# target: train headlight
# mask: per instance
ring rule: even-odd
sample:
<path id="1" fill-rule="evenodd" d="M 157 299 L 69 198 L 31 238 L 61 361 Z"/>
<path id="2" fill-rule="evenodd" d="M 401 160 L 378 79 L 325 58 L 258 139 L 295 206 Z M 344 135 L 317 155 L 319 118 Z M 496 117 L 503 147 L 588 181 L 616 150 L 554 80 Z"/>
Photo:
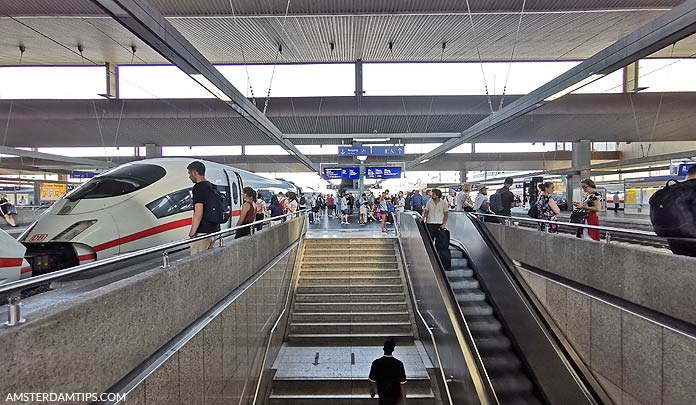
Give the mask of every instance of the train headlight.
<path id="1" fill-rule="evenodd" d="M 98 221 L 96 220 L 87 220 L 78 222 L 72 225 L 56 236 L 52 241 L 55 242 L 69 242 L 90 227 Z"/>

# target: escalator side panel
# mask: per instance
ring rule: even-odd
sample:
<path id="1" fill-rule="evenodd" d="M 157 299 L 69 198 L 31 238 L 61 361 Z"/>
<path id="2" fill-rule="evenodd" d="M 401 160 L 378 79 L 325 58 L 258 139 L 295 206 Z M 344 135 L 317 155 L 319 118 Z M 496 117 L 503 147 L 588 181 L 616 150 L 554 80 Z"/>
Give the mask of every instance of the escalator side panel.
<path id="1" fill-rule="evenodd" d="M 510 273 L 505 268 L 506 264 L 500 261 L 492 250 L 472 219 L 465 215 L 450 215 L 448 223 L 452 238 L 462 242 L 477 272 L 493 307 L 514 339 L 514 343 L 522 355 L 548 402 L 554 404 L 586 404 L 597 403 L 594 394 L 588 390 L 562 352 L 554 337 L 526 299 Z"/>

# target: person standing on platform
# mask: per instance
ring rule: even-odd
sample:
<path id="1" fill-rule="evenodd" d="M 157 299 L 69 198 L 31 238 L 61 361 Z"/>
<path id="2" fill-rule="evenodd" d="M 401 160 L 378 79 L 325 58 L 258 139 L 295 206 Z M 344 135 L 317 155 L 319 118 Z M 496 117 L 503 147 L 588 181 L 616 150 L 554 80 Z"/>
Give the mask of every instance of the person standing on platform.
<path id="1" fill-rule="evenodd" d="M 456 210 L 459 211 L 471 212 L 475 211 L 475 205 L 471 198 L 470 194 L 473 187 L 469 184 L 465 184 L 462 186 L 462 190 L 457 196 L 455 202 L 456 206 Z"/>
<path id="2" fill-rule="evenodd" d="M 514 182 L 513 177 L 506 177 L 504 181 L 504 186 L 497 190 L 495 194 L 490 197 L 490 207 L 493 212 L 498 215 L 510 217 L 515 198 L 513 193 L 510 190 Z"/>
<path id="3" fill-rule="evenodd" d="M 421 195 L 419 190 L 414 190 L 413 195 L 411 200 L 411 204 L 412 210 L 417 212 L 422 215 L 423 213 L 423 198 Z"/>
<path id="4" fill-rule="evenodd" d="M 395 405 L 404 403 L 406 395 L 401 386 L 407 382 L 405 370 L 403 363 L 392 355 L 395 348 L 394 342 L 390 340 L 384 343 L 383 349 L 384 356 L 373 361 L 371 367 L 368 379 L 372 383 L 370 386 L 370 395 L 373 399 L 377 393 L 380 405 Z"/>
<path id="5" fill-rule="evenodd" d="M 277 198 L 278 196 L 278 200 L 282 208 L 282 213 L 285 214 L 286 212 L 286 208 L 285 203 L 286 205 L 286 199 L 283 193 L 281 192 L 279 192 Z"/>
<path id="6" fill-rule="evenodd" d="M 299 204 L 296 193 L 294 192 L 288 192 L 285 204 L 285 207 L 286 213 L 294 213 L 298 211 Z"/>
<path id="7" fill-rule="evenodd" d="M 538 219 L 549 221 L 556 221 L 556 217 L 560 213 L 560 209 L 553 197 L 554 187 L 553 182 L 548 181 L 538 185 L 540 192 L 540 194 L 535 204 L 537 208 L 539 215 Z M 539 226 L 540 230 L 544 230 L 550 233 L 558 233 L 558 229 L 556 224 L 540 223 Z"/>
<path id="8" fill-rule="evenodd" d="M 255 219 L 256 221 L 260 221 L 264 219 L 265 217 L 266 208 L 266 204 L 265 202 L 259 193 L 257 193 L 255 204 L 256 208 L 256 212 Z M 263 227 L 263 223 L 261 223 L 256 225 L 256 229 L 257 231 L 261 231 Z"/>
<path id="9" fill-rule="evenodd" d="M 449 208 L 442 198 L 442 192 L 438 189 L 432 189 L 432 197 L 426 205 L 421 221 L 425 222 L 431 238 L 435 240 L 441 228 L 445 230 L 448 219 Z"/>
<path id="10" fill-rule="evenodd" d="M 186 166 L 190 180 L 194 183 L 192 190 L 192 200 L 194 209 L 191 228 L 188 235 L 191 238 L 202 236 L 220 231 L 220 224 L 207 216 L 206 214 L 212 206 L 218 206 L 222 204 L 215 204 L 215 199 L 219 199 L 214 185 L 205 179 L 206 167 L 201 161 L 195 161 Z M 197 254 L 213 247 L 214 242 L 214 238 L 210 237 L 191 243 L 190 248 L 191 255 Z"/>
<path id="11" fill-rule="evenodd" d="M 349 224 L 349 215 L 350 211 L 349 204 L 347 196 L 343 194 L 340 201 L 342 217 L 341 220 L 342 220 L 341 224 Z"/>
<path id="12" fill-rule="evenodd" d="M 426 189 L 423 198 L 423 205 L 426 206 L 429 200 L 430 201 L 432 197 L 432 191 Z"/>
<path id="13" fill-rule="evenodd" d="M 12 215 L 12 211 L 11 210 L 12 206 L 8 200 L 6 194 L 0 194 L 0 216 L 4 217 L 5 221 L 12 227 L 17 227 L 16 223 Z"/>
<path id="14" fill-rule="evenodd" d="M 620 199 L 618 191 L 617 191 L 613 194 L 614 212 L 616 213 L 618 212 L 620 204 Z"/>
<path id="15" fill-rule="evenodd" d="M 576 211 L 584 212 L 586 215 L 585 223 L 589 225 L 599 226 L 599 218 L 597 214 L 602 208 L 601 194 L 596 191 L 596 186 L 593 180 L 590 179 L 586 179 L 581 182 L 581 187 L 584 193 L 584 198 L 583 202 L 573 202 Z M 590 238 L 596 241 L 600 241 L 600 230 L 584 228 L 583 229 L 579 229 L 576 235 L 577 237 Z"/>
<path id="16" fill-rule="evenodd" d="M 398 220 L 400 213 L 401 213 L 405 211 L 406 204 L 406 200 L 404 196 L 403 191 L 399 191 L 396 203 L 396 207 L 395 222 L 398 223 L 399 219 Z"/>
<path id="17" fill-rule="evenodd" d="M 283 215 L 283 209 L 276 195 L 273 195 L 271 199 L 270 205 L 268 207 L 268 213 L 271 218 L 279 217 Z M 273 220 L 272 219 L 271 224 L 276 226 L 282 222 L 280 218 L 277 219 Z"/>
<path id="18" fill-rule="evenodd" d="M 456 207 L 456 203 L 455 202 L 457 193 L 454 189 L 450 189 L 445 197 L 445 200 L 448 206 L 451 211 L 454 211 Z"/>
<path id="19" fill-rule="evenodd" d="M 334 197 L 330 193 L 327 199 L 327 208 L 328 210 L 327 217 L 331 217 L 335 216 L 335 209 L 336 209 Z"/>
<path id="20" fill-rule="evenodd" d="M 485 211 L 481 209 L 483 204 L 488 202 L 487 192 L 488 188 L 484 185 L 481 185 L 478 190 L 478 194 L 476 197 L 474 204 L 474 211 L 481 213 L 489 213 L 487 208 Z"/>
<path id="21" fill-rule="evenodd" d="M 379 199 L 379 203 L 381 218 L 381 224 L 382 232 L 387 232 L 387 222 L 389 211 L 387 197 L 386 198 L 386 193 L 382 193 Z"/>
<path id="22" fill-rule="evenodd" d="M 241 212 L 236 225 L 237 227 L 250 224 L 254 222 L 256 215 L 256 206 L 254 202 L 256 198 L 256 192 L 250 187 L 244 187 L 242 191 L 244 202 Z M 235 231 L 235 240 L 251 234 L 251 226 L 247 226 Z"/>

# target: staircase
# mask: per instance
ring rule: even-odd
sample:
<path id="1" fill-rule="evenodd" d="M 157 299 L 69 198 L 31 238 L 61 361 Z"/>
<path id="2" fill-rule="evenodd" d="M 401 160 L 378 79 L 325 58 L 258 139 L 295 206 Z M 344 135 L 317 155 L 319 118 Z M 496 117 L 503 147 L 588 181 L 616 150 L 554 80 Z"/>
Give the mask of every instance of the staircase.
<path id="1" fill-rule="evenodd" d="M 303 246 L 298 285 L 295 293 L 293 311 L 284 345 L 273 367 L 275 373 L 269 403 L 274 404 L 314 404 L 329 403 L 333 405 L 349 404 L 355 405 L 376 403 L 369 396 L 368 376 L 371 362 L 383 354 L 381 348 L 385 340 L 390 338 L 398 344 L 393 356 L 404 362 L 407 374 L 406 392 L 410 404 L 437 404 L 428 372 L 432 367 L 420 342 L 414 339 L 414 327 L 401 267 L 393 239 L 370 238 L 354 239 L 306 239 Z"/>
<path id="2" fill-rule="evenodd" d="M 487 295 L 481 287 L 475 275 L 475 271 L 469 266 L 468 260 L 460 249 L 451 247 L 451 269 L 445 273 L 469 327 L 486 370 L 491 379 L 492 384 L 501 403 L 530 404 L 538 404 L 542 403 L 537 399 L 532 381 L 528 377 L 522 362 L 513 349 L 511 342 L 505 334 L 503 326 L 496 317 L 494 310 L 488 301 Z"/>

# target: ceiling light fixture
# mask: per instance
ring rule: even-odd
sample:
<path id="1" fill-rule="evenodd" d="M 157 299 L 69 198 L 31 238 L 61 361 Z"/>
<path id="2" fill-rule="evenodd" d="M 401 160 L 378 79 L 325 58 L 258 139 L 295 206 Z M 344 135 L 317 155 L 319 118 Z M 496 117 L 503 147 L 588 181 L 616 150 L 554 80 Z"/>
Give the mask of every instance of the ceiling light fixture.
<path id="1" fill-rule="evenodd" d="M 426 163 L 431 159 L 426 159 L 428 158 L 421 160 L 420 162 L 421 164 Z"/>
<path id="2" fill-rule="evenodd" d="M 386 142 L 390 140 L 392 138 L 353 138 L 353 141 L 356 142 Z"/>
<path id="3" fill-rule="evenodd" d="M 216 86 L 206 78 L 206 77 L 199 73 L 190 74 L 191 79 L 192 78 L 212 94 L 222 101 L 229 102 L 233 101 L 229 97 Z"/>
<path id="4" fill-rule="evenodd" d="M 547 102 L 555 100 L 583 87 L 599 79 L 606 75 L 602 74 L 591 74 L 590 76 L 562 90 L 543 100 Z"/>

